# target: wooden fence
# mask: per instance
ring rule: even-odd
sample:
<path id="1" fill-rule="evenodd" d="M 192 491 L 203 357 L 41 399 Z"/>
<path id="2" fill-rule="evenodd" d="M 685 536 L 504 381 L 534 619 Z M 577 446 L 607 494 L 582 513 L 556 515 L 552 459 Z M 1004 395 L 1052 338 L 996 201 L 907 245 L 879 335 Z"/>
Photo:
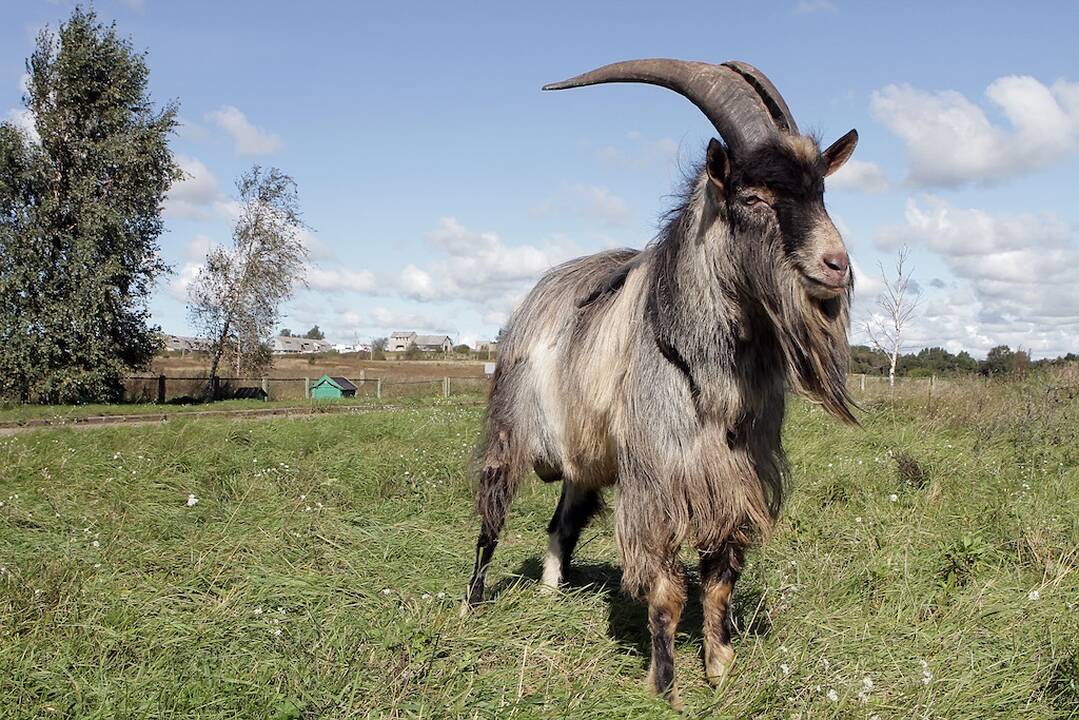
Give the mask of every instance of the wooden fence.
<path id="1" fill-rule="evenodd" d="M 486 391 L 489 380 L 485 377 L 437 377 L 404 379 L 362 376 L 348 379 L 356 386 L 356 398 L 370 397 L 375 399 L 404 397 L 437 396 L 448 397 L 461 394 L 481 394 Z M 223 376 L 218 378 L 213 394 L 215 399 L 256 398 L 271 400 L 307 400 L 311 398 L 311 385 L 319 377 Z M 157 376 L 132 376 L 124 378 L 124 402 L 169 403 L 200 402 L 207 395 L 208 376 Z"/>

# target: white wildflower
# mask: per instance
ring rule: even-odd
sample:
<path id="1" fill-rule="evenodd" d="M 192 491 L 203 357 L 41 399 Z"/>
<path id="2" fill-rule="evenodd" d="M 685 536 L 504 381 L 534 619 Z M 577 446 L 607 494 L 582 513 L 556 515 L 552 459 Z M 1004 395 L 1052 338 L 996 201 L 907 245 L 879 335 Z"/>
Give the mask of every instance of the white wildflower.
<path id="1" fill-rule="evenodd" d="M 780 665 L 780 669 L 782 672 L 784 676 L 788 676 L 790 673 L 790 668 L 788 664 L 784 663 Z"/>
<path id="2" fill-rule="evenodd" d="M 1028 594 L 1028 600 L 1032 601 L 1036 601 L 1040 599 L 1040 592 L 1037 590 L 1031 590 Z"/>
<path id="3" fill-rule="evenodd" d="M 827 693 L 828 698 L 832 703 L 838 702 L 838 694 L 835 689 L 829 689 Z"/>
<path id="4" fill-rule="evenodd" d="M 874 685 L 873 680 L 868 676 L 864 676 L 862 680 L 862 690 L 858 693 L 858 698 L 861 703 L 867 703 L 869 695 L 873 689 Z"/>
<path id="5" fill-rule="evenodd" d="M 192 507 L 199 503 L 199 499 L 193 494 L 189 494 L 186 503 L 187 507 Z"/>
<path id="6" fill-rule="evenodd" d="M 264 610 L 260 607 L 256 607 L 254 611 L 253 611 L 256 616 L 262 615 L 263 611 Z"/>
<path id="7" fill-rule="evenodd" d="M 927 686 L 930 684 L 933 678 L 933 675 L 929 668 L 928 664 L 926 660 L 923 659 L 919 661 L 922 668 L 922 683 Z"/>
<path id="8" fill-rule="evenodd" d="M 392 593 L 391 589 L 387 588 L 386 588 L 382 590 L 382 594 L 386 596 L 390 595 Z"/>
<path id="9" fill-rule="evenodd" d="M 445 598 L 445 594 L 444 592 L 440 592 L 435 596 L 440 600 Z"/>
<path id="10" fill-rule="evenodd" d="M 898 498 L 897 494 L 893 494 L 895 493 L 889 495 L 889 500 L 892 502 L 897 502 Z"/>
<path id="11" fill-rule="evenodd" d="M 276 628 L 273 634 L 276 636 L 281 636 L 282 632 L 282 628 Z"/>
<path id="12" fill-rule="evenodd" d="M 423 593 L 421 597 L 421 599 L 426 601 L 431 599 L 431 595 L 428 593 Z"/>
<path id="13" fill-rule="evenodd" d="M 95 540 L 91 543 L 94 548 L 99 548 L 100 546 L 100 544 L 98 540 Z"/>

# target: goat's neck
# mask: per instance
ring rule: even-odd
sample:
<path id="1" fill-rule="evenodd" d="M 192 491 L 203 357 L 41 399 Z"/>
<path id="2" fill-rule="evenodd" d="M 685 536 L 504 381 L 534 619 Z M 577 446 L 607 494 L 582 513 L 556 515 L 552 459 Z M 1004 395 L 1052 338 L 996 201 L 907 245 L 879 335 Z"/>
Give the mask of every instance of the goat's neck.
<path id="1" fill-rule="evenodd" d="M 778 355 L 778 346 L 747 310 L 739 288 L 738 270 L 730 232 L 725 222 L 713 222 L 717 209 L 710 206 L 708 180 L 702 176 L 680 216 L 673 220 L 656 248 L 656 259 L 650 309 L 657 341 L 664 354 L 687 374 L 696 397 L 698 412 L 733 419 L 755 414 L 755 406 L 761 399 L 762 386 L 783 389 L 785 364 Z"/>

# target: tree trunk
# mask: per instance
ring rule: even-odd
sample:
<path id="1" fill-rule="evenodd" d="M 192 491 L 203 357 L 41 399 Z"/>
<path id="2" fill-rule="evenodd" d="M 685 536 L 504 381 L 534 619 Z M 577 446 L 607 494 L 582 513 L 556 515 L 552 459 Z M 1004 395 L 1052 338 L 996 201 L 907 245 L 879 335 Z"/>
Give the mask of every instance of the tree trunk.
<path id="1" fill-rule="evenodd" d="M 889 385 L 894 388 L 895 382 L 895 376 L 898 356 L 898 352 L 894 351 L 892 352 L 889 373 Z"/>
<path id="2" fill-rule="evenodd" d="M 213 355 L 207 387 L 204 397 L 204 402 L 212 402 L 215 398 L 215 393 L 217 385 L 217 375 L 220 362 L 225 348 L 225 344 L 230 326 L 230 321 L 226 321 L 221 335 L 213 350 Z"/>

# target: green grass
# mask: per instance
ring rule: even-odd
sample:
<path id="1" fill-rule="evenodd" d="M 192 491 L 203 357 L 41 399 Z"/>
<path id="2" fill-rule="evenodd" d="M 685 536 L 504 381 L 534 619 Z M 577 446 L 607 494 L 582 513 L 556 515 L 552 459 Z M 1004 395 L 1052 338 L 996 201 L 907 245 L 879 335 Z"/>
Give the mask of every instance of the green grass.
<path id="1" fill-rule="evenodd" d="M 278 408 L 303 408 L 328 409 L 352 406 L 376 406 L 381 404 L 404 405 L 420 405 L 436 403 L 440 398 L 439 394 L 423 387 L 424 392 L 409 394 L 396 394 L 378 399 L 370 395 L 351 398 L 313 400 L 298 399 L 278 400 L 222 400 L 211 403 L 177 404 L 140 403 L 136 402 L 126 403 L 71 405 L 48 405 L 0 403 L 0 424 L 24 425 L 33 420 L 47 420 L 53 424 L 62 424 L 90 417 L 153 414 L 181 414 L 194 412 L 260 410 Z M 480 392 L 470 389 L 454 390 L 452 396 L 463 401 L 481 401 L 483 396 Z"/>
<path id="2" fill-rule="evenodd" d="M 647 640 L 643 607 L 621 595 L 609 517 L 600 518 L 583 536 L 575 582 L 556 598 L 539 595 L 535 578 L 558 488 L 529 481 L 517 501 L 489 578 L 496 599 L 463 620 L 456 613 L 471 564 L 475 530 L 466 464 L 481 419 L 479 409 L 438 402 L 399 411 L 254 423 L 177 419 L 169 425 L 27 432 L 0 441 L 0 718 L 674 717 L 674 713 L 644 690 Z M 794 474 L 791 499 L 773 538 L 751 553 L 736 599 L 738 661 L 725 687 L 714 692 L 702 680 L 699 601 L 692 597 L 678 637 L 678 677 L 688 716 L 803 718 L 1062 718 L 1079 716 L 1079 433 L 1074 395 L 1045 393 L 1039 381 L 974 391 L 958 385 L 941 394 L 928 411 L 923 395 L 867 399 L 864 429 L 843 428 L 806 403 L 793 403 L 785 432 Z"/>

